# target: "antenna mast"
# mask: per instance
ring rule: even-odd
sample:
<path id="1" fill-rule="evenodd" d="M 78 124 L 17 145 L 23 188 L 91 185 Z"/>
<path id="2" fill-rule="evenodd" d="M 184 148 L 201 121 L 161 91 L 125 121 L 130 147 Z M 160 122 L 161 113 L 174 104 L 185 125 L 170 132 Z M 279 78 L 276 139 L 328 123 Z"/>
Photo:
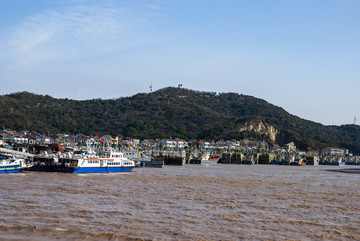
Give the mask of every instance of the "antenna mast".
<path id="1" fill-rule="evenodd" d="M 150 88 L 150 92 L 152 92 L 152 83 L 149 88 Z"/>

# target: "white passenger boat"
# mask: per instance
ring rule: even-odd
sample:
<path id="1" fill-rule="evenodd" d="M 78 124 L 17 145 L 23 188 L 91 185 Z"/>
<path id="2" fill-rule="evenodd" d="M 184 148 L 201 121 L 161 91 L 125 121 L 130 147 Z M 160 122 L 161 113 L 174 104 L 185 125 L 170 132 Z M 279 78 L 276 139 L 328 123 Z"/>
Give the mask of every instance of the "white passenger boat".
<path id="1" fill-rule="evenodd" d="M 18 159 L 14 157 L 14 158 L 7 159 L 3 160 L 0 161 L 0 173 L 17 173 L 21 172 L 25 169 L 28 168 L 28 165 L 27 165 L 25 160 L 23 159 Z"/>
<path id="2" fill-rule="evenodd" d="M 98 173 L 121 172 L 127 172 L 132 171 L 135 166 L 135 162 L 127 158 L 125 158 L 123 152 L 109 152 L 111 153 L 106 153 L 101 156 L 95 156 L 87 157 L 86 155 L 81 158 L 63 158 L 42 160 L 29 169 L 35 171 L 63 172 L 72 173 Z"/>

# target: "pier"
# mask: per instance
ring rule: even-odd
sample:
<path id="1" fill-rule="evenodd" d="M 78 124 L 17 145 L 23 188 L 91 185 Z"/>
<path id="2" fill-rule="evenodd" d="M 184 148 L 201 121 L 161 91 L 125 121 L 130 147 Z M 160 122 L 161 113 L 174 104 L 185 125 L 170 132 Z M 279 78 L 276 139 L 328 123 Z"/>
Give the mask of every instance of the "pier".
<path id="1" fill-rule="evenodd" d="M 0 148 L 0 155 L 6 156 L 10 156 L 9 157 L 16 155 L 14 156 L 25 158 L 33 158 L 34 156 L 35 155 L 30 153 L 17 151 L 16 150 L 12 150 L 4 148 Z"/>

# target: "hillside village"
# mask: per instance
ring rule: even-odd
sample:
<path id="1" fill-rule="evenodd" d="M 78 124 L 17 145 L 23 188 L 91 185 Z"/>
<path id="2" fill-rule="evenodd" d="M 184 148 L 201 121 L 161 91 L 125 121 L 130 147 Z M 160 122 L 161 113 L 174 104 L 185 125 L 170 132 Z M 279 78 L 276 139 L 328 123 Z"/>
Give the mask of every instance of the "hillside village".
<path id="1" fill-rule="evenodd" d="M 0 121 L 2 129 L 17 130 L 18 134 L 24 135 L 32 141 L 41 139 L 44 144 L 44 132 L 48 139 L 60 140 L 66 144 L 79 142 L 81 136 L 96 137 L 97 131 L 103 136 L 109 133 L 112 137 L 110 142 L 120 145 L 122 141 L 132 137 L 140 140 L 151 139 L 162 139 L 172 137 L 188 141 L 195 140 L 205 140 L 209 142 L 215 140 L 219 143 L 235 140 L 260 140 L 269 144 L 264 149 L 277 149 L 276 144 L 283 146 L 292 142 L 301 150 L 308 151 L 308 147 L 316 151 L 329 147 L 345 148 L 356 155 L 360 154 L 360 126 L 356 125 L 327 126 L 300 118 L 289 113 L 281 107 L 273 105 L 262 99 L 235 93 L 218 93 L 194 91 L 182 88 L 173 88 L 169 87 L 150 93 L 140 93 L 133 96 L 107 100 L 97 99 L 80 101 L 65 99 L 57 99 L 52 97 L 23 92 L 0 96 Z M 33 130 L 41 134 L 24 132 L 20 130 Z M 245 149 L 248 141 L 240 145 Z M 69 133 L 68 135 L 56 134 L 52 133 Z M 251 146 L 260 146 L 260 144 L 255 144 Z"/>
<path id="2" fill-rule="evenodd" d="M 6 129 L 0 131 L 0 147 L 34 154 L 43 154 L 46 152 L 54 152 L 52 153 L 71 151 L 89 146 L 96 147 L 110 147 L 122 150 L 126 149 L 139 150 L 153 150 L 157 149 L 164 150 L 185 150 L 193 148 L 204 149 L 219 150 L 223 152 L 230 151 L 242 151 L 271 152 L 275 153 L 288 152 L 292 153 L 297 152 L 303 155 L 315 155 L 319 153 L 329 155 L 349 155 L 349 150 L 340 148 L 328 147 L 321 150 L 317 150 L 310 148 L 306 150 L 299 150 L 293 142 L 287 144 L 282 146 L 252 139 L 234 140 L 186 140 L 177 138 L 165 139 L 146 139 L 142 140 L 134 138 L 125 138 L 113 137 L 110 135 L 102 135 L 95 133 L 91 136 L 87 136 L 80 133 L 71 135 L 69 134 L 43 134 L 33 131 L 18 131 Z"/>

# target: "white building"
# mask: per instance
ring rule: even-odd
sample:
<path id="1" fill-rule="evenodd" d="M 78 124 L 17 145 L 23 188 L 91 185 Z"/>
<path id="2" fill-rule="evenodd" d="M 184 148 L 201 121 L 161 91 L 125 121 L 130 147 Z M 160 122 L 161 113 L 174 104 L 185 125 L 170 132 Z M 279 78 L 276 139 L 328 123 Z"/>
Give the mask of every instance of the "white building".
<path id="1" fill-rule="evenodd" d="M 183 148 L 187 146 L 188 146 L 187 142 L 183 140 L 175 139 L 163 139 L 161 140 L 160 141 L 160 146 L 168 148 L 174 148 L 178 147 L 179 148 Z"/>
<path id="2" fill-rule="evenodd" d="M 148 147 L 156 147 L 158 144 L 157 138 L 156 140 L 152 139 L 146 139 L 142 141 L 141 142 L 141 146 Z"/>
<path id="3" fill-rule="evenodd" d="M 26 144 L 28 144 L 29 140 L 28 142 L 28 138 L 19 136 L 8 136 L 7 139 L 8 143 Z"/>
<path id="4" fill-rule="evenodd" d="M 200 146 L 201 144 L 202 148 L 210 148 L 210 142 L 204 141 L 200 141 Z"/>
<path id="5" fill-rule="evenodd" d="M 287 152 L 288 151 L 296 151 L 296 147 L 294 142 L 291 142 L 287 144 L 284 146 L 284 148 Z"/>
<path id="6" fill-rule="evenodd" d="M 332 147 L 326 147 L 328 148 L 324 148 L 321 152 L 323 153 L 321 154 L 332 155 L 344 155 L 349 153 L 349 151 L 345 149 L 336 148 Z"/>

